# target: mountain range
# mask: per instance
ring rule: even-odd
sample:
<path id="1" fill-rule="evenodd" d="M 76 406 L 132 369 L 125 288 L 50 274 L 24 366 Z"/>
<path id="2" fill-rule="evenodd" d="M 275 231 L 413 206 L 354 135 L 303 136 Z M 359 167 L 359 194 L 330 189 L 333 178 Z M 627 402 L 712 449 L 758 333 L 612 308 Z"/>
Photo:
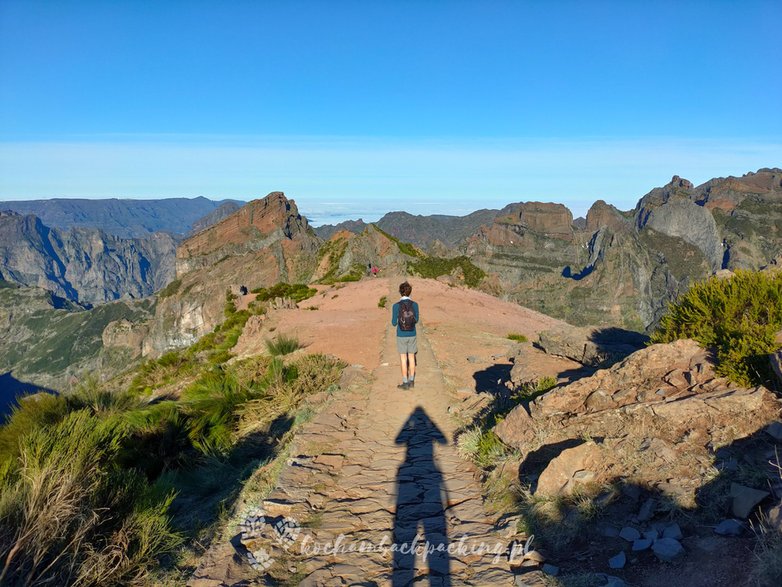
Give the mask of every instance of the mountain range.
<path id="1" fill-rule="evenodd" d="M 72 336 L 81 366 L 103 364 L 106 374 L 117 372 L 132 362 L 193 343 L 222 323 L 226 295 L 271 286 L 278 282 L 328 284 L 362 279 L 369 263 L 378 265 L 382 274 L 408 274 L 440 279 L 454 286 L 470 286 L 578 325 L 615 326 L 643 332 L 654 329 L 667 305 L 695 281 L 722 272 L 782 265 L 782 169 L 766 168 L 738 177 L 716 178 L 697 186 L 679 177 L 641 197 L 633 210 L 622 211 L 600 200 L 591 207 L 585 219 L 575 219 L 563 204 L 532 202 L 513 203 L 500 210 L 480 210 L 466 216 L 417 216 L 393 211 L 374 224 L 355 221 L 313 229 L 294 202 L 278 191 L 240 207 L 234 202 L 212 203 L 206 217 L 179 224 L 144 224 L 169 229 L 169 234 L 153 233 L 144 238 L 115 236 L 99 228 L 50 228 L 39 218 L 10 213 L 0 215 L 0 277 L 23 287 L 5 288 L 0 304 L 0 320 L 8 321 L 10 334 L 0 352 L 9 353 L 17 339 L 53 325 L 55 336 Z M 21 360 L 5 361 L 2 367 L 26 380 L 56 388 L 80 370 L 71 365 L 44 365 L 32 345 L 20 371 Z M 49 300 L 44 292 L 35 319 L 29 322 L 16 309 L 29 287 L 56 295 Z M 80 335 L 58 316 L 76 312 L 85 332 L 101 332 L 100 343 L 80 344 Z M 188 237 L 175 236 L 173 228 L 191 233 Z M 84 310 L 89 303 L 102 304 L 93 310 Z M 53 303 L 52 298 L 78 304 Z M 46 370 L 44 377 L 30 365 Z M 11 328 L 22 319 L 24 327 Z"/>

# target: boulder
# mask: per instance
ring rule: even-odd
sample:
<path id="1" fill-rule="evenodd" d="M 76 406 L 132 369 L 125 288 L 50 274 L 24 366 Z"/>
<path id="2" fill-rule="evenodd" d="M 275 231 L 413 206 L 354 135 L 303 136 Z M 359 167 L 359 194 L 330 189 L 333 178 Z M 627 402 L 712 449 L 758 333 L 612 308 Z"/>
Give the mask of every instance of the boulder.
<path id="1" fill-rule="evenodd" d="M 538 480 L 535 494 L 554 495 L 569 494 L 578 484 L 594 480 L 596 471 L 601 468 L 602 452 L 600 447 L 593 442 L 587 442 L 578 446 L 564 450 L 552 460 L 541 474 Z"/>
<path id="2" fill-rule="evenodd" d="M 654 554 L 661 560 L 667 562 L 671 562 L 682 556 L 685 552 L 683 547 L 678 540 L 671 538 L 661 538 L 654 541 L 652 548 Z"/>
<path id="3" fill-rule="evenodd" d="M 608 562 L 610 569 L 622 569 L 626 564 L 627 560 L 625 552 L 621 551 L 616 555 L 610 558 Z"/>
<path id="4" fill-rule="evenodd" d="M 633 542 L 639 539 L 641 535 L 637 529 L 630 527 L 623 527 L 619 534 L 620 537 L 629 542 Z"/>
<path id="5" fill-rule="evenodd" d="M 644 346 L 649 337 L 638 333 L 618 328 L 597 328 L 575 327 L 567 325 L 540 332 L 538 344 L 547 353 L 568 358 L 589 366 L 603 368 L 611 365 L 623 359 Z"/>
<path id="6" fill-rule="evenodd" d="M 739 536 L 743 530 L 743 525 L 740 521 L 733 519 L 727 519 L 722 521 L 715 527 L 714 532 L 719 535 L 726 536 Z"/>
<path id="7" fill-rule="evenodd" d="M 782 386 L 782 349 L 770 354 L 770 362 L 772 369 L 775 374 L 777 378 L 777 382 Z"/>
<path id="8" fill-rule="evenodd" d="M 757 505 L 770 495 L 768 492 L 740 485 L 736 483 L 731 484 L 730 494 L 732 498 L 732 509 L 733 515 L 739 518 L 747 518 L 752 512 Z"/>

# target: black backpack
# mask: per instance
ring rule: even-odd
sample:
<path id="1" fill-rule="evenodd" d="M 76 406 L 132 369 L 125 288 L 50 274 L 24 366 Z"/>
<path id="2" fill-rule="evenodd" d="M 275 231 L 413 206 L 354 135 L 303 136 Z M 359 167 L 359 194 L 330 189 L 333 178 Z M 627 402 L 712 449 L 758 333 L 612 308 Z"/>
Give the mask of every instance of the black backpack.
<path id="1" fill-rule="evenodd" d="M 399 326 L 402 331 L 414 331 L 416 322 L 413 305 L 413 302 L 409 300 L 403 300 L 399 302 L 399 309 L 398 322 Z"/>

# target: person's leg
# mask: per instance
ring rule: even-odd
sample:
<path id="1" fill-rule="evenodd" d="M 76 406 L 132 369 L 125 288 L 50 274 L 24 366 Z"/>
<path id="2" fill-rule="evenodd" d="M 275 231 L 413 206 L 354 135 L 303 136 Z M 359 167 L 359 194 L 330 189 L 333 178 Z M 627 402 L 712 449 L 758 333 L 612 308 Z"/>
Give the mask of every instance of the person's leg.
<path id="1" fill-rule="evenodd" d="M 408 355 L 406 353 L 402 353 L 400 356 L 401 371 L 403 382 L 408 382 L 408 368 L 407 359 Z"/>
<path id="2" fill-rule="evenodd" d="M 407 353 L 408 373 L 408 377 L 410 381 L 414 381 L 415 377 L 416 369 L 416 355 L 413 353 Z"/>

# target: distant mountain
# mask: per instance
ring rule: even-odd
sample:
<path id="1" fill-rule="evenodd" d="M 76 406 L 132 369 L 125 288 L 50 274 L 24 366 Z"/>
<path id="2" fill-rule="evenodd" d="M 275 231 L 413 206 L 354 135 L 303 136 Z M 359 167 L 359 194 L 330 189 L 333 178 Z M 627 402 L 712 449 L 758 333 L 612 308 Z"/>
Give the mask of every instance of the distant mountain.
<path id="1" fill-rule="evenodd" d="M 166 232 L 176 235 L 183 236 L 191 232 L 193 225 L 225 204 L 230 203 L 239 206 L 244 203 L 231 200 L 214 201 L 203 197 L 195 198 L 177 198 L 142 200 L 126 199 L 73 199 L 59 198 L 40 200 L 14 201 L 0 201 L 0 210 L 11 210 L 23 215 L 33 214 L 49 227 L 65 230 L 75 227 L 87 227 L 100 229 L 111 235 L 127 238 L 140 238 L 156 232 Z"/>
<path id="2" fill-rule="evenodd" d="M 204 216 L 192 223 L 190 234 L 195 234 L 221 221 L 236 212 L 242 207 L 243 203 L 232 201 L 226 201 L 218 207 Z"/>
<path id="3" fill-rule="evenodd" d="M 314 228 L 314 230 L 318 236 L 326 240 L 330 239 L 335 234 L 341 231 L 347 231 L 356 234 L 361 234 L 368 225 L 362 218 L 357 220 L 348 220 L 332 225 L 331 224 L 323 225 Z"/>
<path id="4" fill-rule="evenodd" d="M 435 215 L 424 216 L 418 215 L 412 215 L 406 212 L 391 212 L 382 217 L 376 224 L 384 231 L 403 241 L 412 243 L 425 249 L 430 249 L 436 240 L 452 248 L 457 247 L 483 225 L 491 224 L 500 211 L 489 209 L 481 209 L 465 216 Z"/>
<path id="5" fill-rule="evenodd" d="M 22 215 L 11 212 L 0 212 L 0 278 L 11 283 L 42 288 L 69 300 L 91 304 L 126 298 L 141 298 L 149 295 L 166 285 L 174 278 L 176 242 L 167 232 L 150 234 L 145 238 L 121 238 L 93 228 L 73 228 L 66 230 L 51 228 L 34 215 Z"/>
<path id="6" fill-rule="evenodd" d="M 438 250 L 444 245 L 448 248 L 455 249 L 478 230 L 480 226 L 490 224 L 501 211 L 497 210 L 483 209 L 464 216 L 440 215 L 414 215 L 401 211 L 388 212 L 375 224 L 393 237 L 428 250 L 437 245 Z M 324 225 L 314 229 L 320 238 L 328 239 L 343 229 L 359 235 L 367 226 L 362 219 L 345 221 L 335 225 Z"/>

